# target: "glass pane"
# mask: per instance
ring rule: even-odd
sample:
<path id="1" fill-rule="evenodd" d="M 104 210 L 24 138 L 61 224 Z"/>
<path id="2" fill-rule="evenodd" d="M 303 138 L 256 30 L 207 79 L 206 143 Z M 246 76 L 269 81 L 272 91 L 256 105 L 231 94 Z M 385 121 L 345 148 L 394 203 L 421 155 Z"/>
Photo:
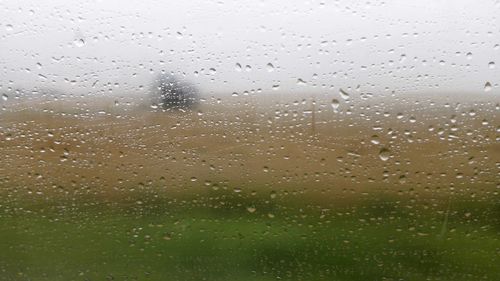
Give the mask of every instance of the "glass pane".
<path id="1" fill-rule="evenodd" d="M 500 1 L 296 1 L 61 1 L 0 1 L 0 280 L 491 280 L 500 280 L 500 86 L 500 24 Z"/>

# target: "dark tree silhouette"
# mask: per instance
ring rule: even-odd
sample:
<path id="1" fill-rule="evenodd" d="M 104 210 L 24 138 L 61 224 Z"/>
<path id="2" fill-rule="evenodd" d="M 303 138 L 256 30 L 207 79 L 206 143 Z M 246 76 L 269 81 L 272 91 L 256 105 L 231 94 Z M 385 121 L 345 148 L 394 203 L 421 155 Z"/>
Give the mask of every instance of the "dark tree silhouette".
<path id="1" fill-rule="evenodd" d="M 171 109 L 191 109 L 196 105 L 198 97 L 198 91 L 195 86 L 189 83 L 180 80 L 173 76 L 174 75 L 165 74 L 159 76 L 156 81 L 156 94 L 159 95 L 159 104 L 162 108 L 166 110 Z"/>

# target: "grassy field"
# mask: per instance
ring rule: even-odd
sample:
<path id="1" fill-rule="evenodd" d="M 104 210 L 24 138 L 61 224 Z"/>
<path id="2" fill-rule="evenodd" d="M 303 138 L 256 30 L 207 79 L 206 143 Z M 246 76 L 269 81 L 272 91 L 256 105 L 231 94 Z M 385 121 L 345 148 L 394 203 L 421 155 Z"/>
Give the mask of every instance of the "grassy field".
<path id="1" fill-rule="evenodd" d="M 166 196 L 132 196 L 119 202 L 94 200 L 90 199 L 18 202 L 2 205 L 0 222 L 0 280 L 498 280 L 500 276 L 500 206 L 497 201 L 465 198 L 451 198 L 447 200 L 423 200 L 401 197 L 372 196 L 359 199 L 347 205 L 327 204 L 283 193 L 255 194 L 217 190 L 201 195 L 170 199 Z"/>
<path id="2" fill-rule="evenodd" d="M 475 280 L 500 280 L 500 207 L 498 173 L 500 154 L 497 107 L 491 103 L 463 105 L 458 109 L 439 103 L 420 104 L 408 101 L 409 108 L 367 107 L 360 102 L 355 108 L 343 103 L 335 114 L 328 103 L 303 101 L 255 106 L 250 101 L 231 106 L 208 104 L 189 112 L 128 111 L 107 109 L 94 112 L 64 106 L 65 111 L 30 106 L 26 109 L 1 112 L 0 119 L 0 280 Z"/>

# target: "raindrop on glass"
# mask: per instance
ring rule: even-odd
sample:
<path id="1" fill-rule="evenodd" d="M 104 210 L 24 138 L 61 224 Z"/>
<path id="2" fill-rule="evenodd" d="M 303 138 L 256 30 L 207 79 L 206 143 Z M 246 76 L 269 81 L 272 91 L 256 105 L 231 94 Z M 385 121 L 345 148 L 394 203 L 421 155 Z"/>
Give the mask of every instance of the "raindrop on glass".
<path id="1" fill-rule="evenodd" d="M 491 91 L 492 90 L 492 86 L 490 82 L 486 82 L 484 86 L 484 91 L 487 92 Z"/>
<path id="2" fill-rule="evenodd" d="M 273 72 L 274 71 L 274 67 L 272 63 L 268 63 L 266 67 L 268 72 Z"/>
<path id="3" fill-rule="evenodd" d="M 379 158 L 383 161 L 387 161 L 389 159 L 390 155 L 390 151 L 386 148 L 382 148 L 379 152 Z"/>
<path id="4" fill-rule="evenodd" d="M 339 89 L 340 96 L 345 100 L 349 99 L 349 94 L 345 91 L 343 89 Z"/>
<path id="5" fill-rule="evenodd" d="M 332 99 L 331 104 L 332 107 L 334 112 L 338 112 L 338 109 L 340 104 L 338 100 L 336 99 Z"/>
<path id="6" fill-rule="evenodd" d="M 306 85 L 306 83 L 303 79 L 299 78 L 297 80 L 297 85 Z"/>
<path id="7" fill-rule="evenodd" d="M 84 46 L 85 45 L 85 41 L 82 39 L 75 39 L 77 40 L 73 40 L 75 41 L 73 42 L 75 46 L 80 47 Z"/>

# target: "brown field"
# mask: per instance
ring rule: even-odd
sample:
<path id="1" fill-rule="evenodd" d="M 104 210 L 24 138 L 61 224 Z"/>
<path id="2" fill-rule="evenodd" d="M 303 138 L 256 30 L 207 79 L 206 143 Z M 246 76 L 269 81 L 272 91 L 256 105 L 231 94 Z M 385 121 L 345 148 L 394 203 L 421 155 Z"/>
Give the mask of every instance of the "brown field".
<path id="1" fill-rule="evenodd" d="M 0 115 L 0 185 L 2 194 L 30 194 L 36 197 L 56 194 L 120 196 L 132 191 L 181 193 L 187 190 L 202 189 L 282 190 L 320 195 L 324 193 L 365 194 L 374 190 L 390 193 L 424 192 L 437 190 L 459 192 L 466 194 L 498 192 L 500 155 L 498 106 L 490 102 L 461 103 L 459 110 L 456 106 L 448 107 L 446 101 L 418 103 L 408 100 L 402 105 L 390 107 L 388 101 L 380 100 L 381 107 L 359 102 L 354 106 L 342 103 L 338 113 L 334 113 L 328 101 L 317 101 L 313 107 L 311 100 L 299 101 L 257 103 L 251 99 L 236 103 L 203 103 L 195 110 L 188 112 L 154 112 L 150 108 L 125 110 L 105 108 L 101 110 L 64 105 L 46 104 L 42 107 L 30 106 L 16 110 L 4 110 Z M 380 158 L 379 154 L 384 148 L 388 150 L 386 162 Z"/>

